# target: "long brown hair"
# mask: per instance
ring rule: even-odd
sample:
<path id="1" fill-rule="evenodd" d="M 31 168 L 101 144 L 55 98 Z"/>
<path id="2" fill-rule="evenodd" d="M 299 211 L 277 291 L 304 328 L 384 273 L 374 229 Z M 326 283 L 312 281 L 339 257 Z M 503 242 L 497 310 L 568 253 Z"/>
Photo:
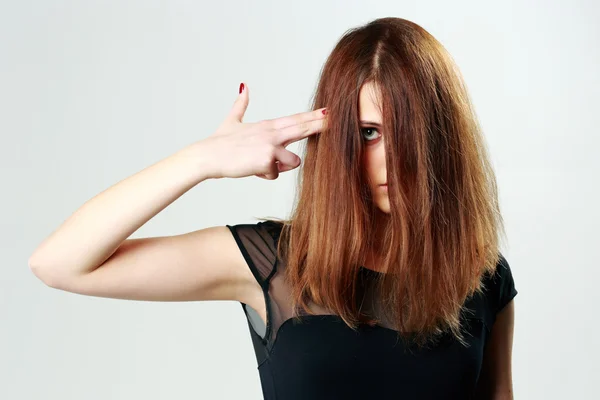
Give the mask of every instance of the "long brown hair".
<path id="1" fill-rule="evenodd" d="M 353 329 L 360 323 L 376 324 L 376 320 L 360 313 L 356 284 L 359 269 L 373 248 L 381 255 L 377 270 L 383 270 L 378 290 L 396 330 L 404 337 L 410 337 L 421 343 L 447 330 L 463 343 L 460 313 L 466 298 L 482 290 L 481 279 L 484 273 L 494 271 L 500 256 L 499 241 L 505 234 L 498 203 L 496 181 L 481 130 L 459 70 L 441 43 L 416 23 L 401 18 L 381 18 L 345 32 L 323 66 L 311 109 L 328 107 L 327 127 L 324 131 L 307 139 L 292 217 L 285 221 L 280 237 L 279 255 L 286 260 L 286 278 L 291 286 L 294 306 L 307 310 L 310 300 L 338 315 Z M 361 162 L 364 144 L 360 134 L 358 102 L 360 89 L 367 82 L 373 82 L 380 91 L 390 208 L 392 208 L 381 226 Z M 384 232 L 378 238 L 375 231 Z"/>

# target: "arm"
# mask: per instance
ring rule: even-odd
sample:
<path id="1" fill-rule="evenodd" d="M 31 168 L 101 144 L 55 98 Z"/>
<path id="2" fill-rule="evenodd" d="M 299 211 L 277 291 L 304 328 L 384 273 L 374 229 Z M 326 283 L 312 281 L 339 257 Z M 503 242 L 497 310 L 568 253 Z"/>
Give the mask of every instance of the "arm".
<path id="1" fill-rule="evenodd" d="M 264 306 L 263 291 L 256 281 L 233 237 L 226 226 L 212 227 L 176 236 L 128 239 L 132 233 L 194 186 L 209 178 L 239 178 L 254 175 L 268 180 L 277 179 L 280 173 L 297 168 L 300 163 L 299 157 L 285 148 L 289 144 L 320 132 L 324 127 L 325 113 L 320 109 L 256 123 L 243 123 L 242 119 L 249 102 L 248 89 L 242 85 L 232 110 L 216 132 L 209 137 L 193 144 L 116 184 L 88 201 L 42 242 L 29 259 L 29 265 L 34 274 L 50 287 L 82 294 L 127 299 L 172 301 L 201 300 L 236 300 L 250 305 L 257 310 Z"/>
<path id="2" fill-rule="evenodd" d="M 512 300 L 498 313 L 485 351 L 482 369 L 478 385 L 476 398 L 480 399 L 509 400 L 513 400 L 512 375 L 512 355 L 514 324 L 514 300 Z"/>
<path id="3" fill-rule="evenodd" d="M 258 288 L 232 236 L 226 227 L 213 227 L 176 236 L 132 239 L 126 239 L 147 221 L 190 189 L 212 176 L 212 167 L 208 162 L 208 151 L 202 142 L 197 142 L 116 184 L 88 201 L 42 242 L 29 259 L 29 265 L 34 274 L 50 287 L 81 294 L 105 297 L 140 300 L 173 301 L 220 299 L 244 299 L 252 304 Z"/>

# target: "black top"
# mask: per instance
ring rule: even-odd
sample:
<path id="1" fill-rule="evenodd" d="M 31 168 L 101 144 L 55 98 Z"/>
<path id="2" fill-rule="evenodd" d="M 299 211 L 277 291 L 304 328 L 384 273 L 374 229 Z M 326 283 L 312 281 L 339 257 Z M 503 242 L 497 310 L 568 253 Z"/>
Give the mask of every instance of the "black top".
<path id="1" fill-rule="evenodd" d="M 329 314 L 315 305 L 311 306 L 319 315 L 302 315 L 300 324 L 293 320 L 288 288 L 283 278 L 284 262 L 276 257 L 276 247 L 282 225 L 274 220 L 252 224 L 228 225 L 248 265 L 264 292 L 267 308 L 267 325 L 250 306 L 241 303 L 247 319 L 257 359 L 264 398 L 268 400 L 371 399 L 467 399 L 473 396 L 482 365 L 484 351 L 497 313 L 517 294 L 509 265 L 502 255 L 495 275 L 484 277 L 485 295 L 476 295 L 467 300 L 466 307 L 474 312 L 463 315 L 466 347 L 448 334 L 429 348 L 408 351 L 394 330 L 382 325 L 373 326 L 361 325 L 357 332 L 348 327 L 339 316 Z M 368 294 L 368 281 L 379 273 L 361 266 L 361 281 L 366 282 L 365 289 Z M 376 311 L 376 306 L 371 303 L 371 309 Z"/>

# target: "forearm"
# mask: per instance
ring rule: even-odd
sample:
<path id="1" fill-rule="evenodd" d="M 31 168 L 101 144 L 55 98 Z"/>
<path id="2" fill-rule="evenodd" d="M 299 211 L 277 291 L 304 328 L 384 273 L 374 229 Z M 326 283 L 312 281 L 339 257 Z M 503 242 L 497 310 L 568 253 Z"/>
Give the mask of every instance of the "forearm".
<path id="1" fill-rule="evenodd" d="M 120 244 L 149 220 L 190 189 L 204 180 L 210 178 L 212 172 L 205 156 L 204 147 L 201 142 L 197 142 L 119 182 L 87 201 L 42 242 L 29 259 L 29 266 L 40 279 L 53 281 L 66 277 L 91 272 L 109 258 L 118 248 Z"/>

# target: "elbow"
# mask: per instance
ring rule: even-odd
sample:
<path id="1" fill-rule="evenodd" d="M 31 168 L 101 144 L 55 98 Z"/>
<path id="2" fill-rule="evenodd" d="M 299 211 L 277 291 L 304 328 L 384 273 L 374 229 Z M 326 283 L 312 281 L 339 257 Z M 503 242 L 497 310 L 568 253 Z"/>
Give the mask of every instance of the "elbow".
<path id="1" fill-rule="evenodd" d="M 59 281 L 56 272 L 51 268 L 41 263 L 34 255 L 29 258 L 28 263 L 29 268 L 33 275 L 41 281 L 47 286 L 52 288 L 59 289 L 60 287 Z"/>

